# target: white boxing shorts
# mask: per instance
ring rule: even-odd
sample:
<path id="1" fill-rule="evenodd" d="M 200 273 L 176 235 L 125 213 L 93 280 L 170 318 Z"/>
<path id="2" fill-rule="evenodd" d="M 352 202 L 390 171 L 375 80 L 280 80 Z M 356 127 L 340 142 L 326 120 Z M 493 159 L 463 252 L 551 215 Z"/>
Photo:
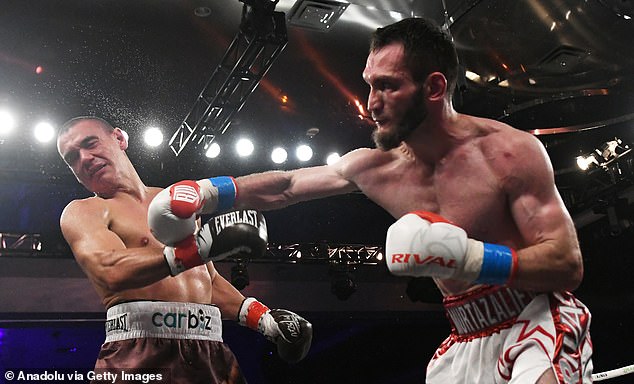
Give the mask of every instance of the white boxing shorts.
<path id="1" fill-rule="evenodd" d="M 452 334 L 439 346 L 427 368 L 426 383 L 469 383 L 521 384 L 535 383 L 548 368 L 553 370 L 560 384 L 580 384 L 592 382 L 592 344 L 589 331 L 591 316 L 585 305 L 568 292 L 544 294 L 529 293 L 502 286 L 486 286 L 462 295 L 446 297 L 444 301 L 445 310 L 452 327 Z"/>

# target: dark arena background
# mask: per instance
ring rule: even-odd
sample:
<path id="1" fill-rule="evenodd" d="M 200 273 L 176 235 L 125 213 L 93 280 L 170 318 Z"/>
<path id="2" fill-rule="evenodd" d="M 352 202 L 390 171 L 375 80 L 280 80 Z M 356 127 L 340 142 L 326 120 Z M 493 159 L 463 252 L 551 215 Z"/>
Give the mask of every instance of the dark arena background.
<path id="1" fill-rule="evenodd" d="M 368 89 L 361 77 L 371 31 L 408 16 L 425 16 L 447 26 L 457 45 L 462 71 L 453 106 L 460 112 L 496 119 L 534 134 L 544 145 L 553 163 L 557 187 L 573 218 L 583 251 L 585 277 L 575 294 L 591 309 L 594 373 L 634 365 L 634 279 L 634 166 L 630 150 L 634 142 L 634 30 L 632 1 L 599 0 L 444 0 L 422 1 L 376 0 L 161 0 L 0 0 L 0 360 L 1 382 L 10 382 L 6 371 L 84 373 L 91 371 L 104 336 L 104 308 L 61 236 L 58 217 L 69 201 L 88 196 L 56 153 L 54 136 L 61 123 L 77 115 L 98 115 L 127 131 L 131 139 L 128 155 L 146 184 L 164 187 L 183 179 L 257 172 L 324 164 L 328 155 L 371 145 L 372 125 L 365 110 Z M 386 230 L 394 219 L 361 194 L 354 193 L 265 212 L 270 243 L 264 256 L 252 259 L 231 258 L 217 263 L 218 270 L 247 296 L 257 297 L 269 306 L 291 309 L 313 322 L 314 340 L 307 358 L 298 364 L 287 364 L 278 357 L 274 346 L 259 334 L 225 320 L 223 333 L 251 384 L 424 383 L 426 364 L 449 331 L 438 291 L 430 279 L 397 278 L 388 273 L 382 256 Z M 234 154 L 234 144 L 245 137 L 253 142 L 253 154 L 243 157 Z M 289 158 L 277 164 L 268 156 L 276 145 L 287 149 Z M 300 161 L 294 156 L 296 145 L 310 145 L 313 156 Z M 162 134 L 151 147 L 144 140 L 149 127 Z M 634 382 L 633 373 L 605 380 L 609 384 Z M 586 160 L 587 169 L 578 168 L 576 159 Z"/>

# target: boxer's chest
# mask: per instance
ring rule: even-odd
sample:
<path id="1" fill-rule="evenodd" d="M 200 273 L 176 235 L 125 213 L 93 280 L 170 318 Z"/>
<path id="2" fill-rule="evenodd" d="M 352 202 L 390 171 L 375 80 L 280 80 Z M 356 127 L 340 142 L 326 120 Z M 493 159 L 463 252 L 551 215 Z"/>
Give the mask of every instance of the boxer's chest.
<path id="1" fill-rule="evenodd" d="M 151 245 L 159 245 L 159 242 L 151 234 L 147 221 L 147 205 L 136 202 L 120 201 L 112 203 L 109 208 L 109 224 L 110 230 L 117 234 L 122 240 L 128 248 L 135 247 L 139 247 Z"/>

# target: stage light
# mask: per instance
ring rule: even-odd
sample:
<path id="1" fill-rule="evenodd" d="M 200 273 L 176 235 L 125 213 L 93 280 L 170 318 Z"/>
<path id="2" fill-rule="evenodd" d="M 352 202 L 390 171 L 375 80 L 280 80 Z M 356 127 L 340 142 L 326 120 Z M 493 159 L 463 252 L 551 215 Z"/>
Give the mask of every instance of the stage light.
<path id="1" fill-rule="evenodd" d="M 39 122 L 34 128 L 34 135 L 37 141 L 41 143 L 46 143 L 51 141 L 55 135 L 55 130 L 53 126 L 49 123 L 45 122 Z"/>
<path id="2" fill-rule="evenodd" d="M 585 171 L 593 165 L 601 167 L 607 170 L 613 162 L 630 153 L 631 149 L 628 145 L 624 145 L 621 139 L 615 137 L 614 139 L 603 143 L 591 153 L 585 156 L 577 156 L 576 160 L 579 168 Z"/>
<path id="3" fill-rule="evenodd" d="M 326 160 L 326 164 L 330 165 L 335 163 L 335 162 L 339 161 L 340 157 L 340 155 L 339 154 L 335 152 L 328 155 Z"/>
<path id="4" fill-rule="evenodd" d="M 577 165 L 581 170 L 585 171 L 589 169 L 592 164 L 594 164 L 598 166 L 599 164 L 594 154 L 591 154 L 587 156 L 577 156 L 576 161 Z"/>
<path id="5" fill-rule="evenodd" d="M 406 295 L 412 302 L 431 303 L 442 303 L 442 296 L 432 279 L 425 277 L 414 277 L 408 281 L 406 289 Z"/>
<path id="6" fill-rule="evenodd" d="M 13 117 L 9 112 L 5 111 L 0 111 L 0 135 L 4 135 L 10 133 L 15 127 L 15 121 Z"/>
<path id="7" fill-rule="evenodd" d="M 307 145 L 299 145 L 296 150 L 296 155 L 298 159 L 299 160 L 303 162 L 307 161 L 311 159 L 313 155 L 313 151 L 311 147 Z"/>
<path id="8" fill-rule="evenodd" d="M 158 147 L 163 141 L 163 133 L 159 128 L 155 127 L 148 127 L 144 133 L 144 141 L 147 146 L 152 147 Z"/>
<path id="9" fill-rule="evenodd" d="M 245 157 L 249 156 L 253 153 L 254 149 L 254 145 L 251 140 L 244 138 L 238 140 L 235 147 L 236 149 L 237 154 L 241 157 Z"/>
<path id="10" fill-rule="evenodd" d="M 276 147 L 271 153 L 271 158 L 274 163 L 279 164 L 284 163 L 287 159 L 287 152 L 284 148 L 278 147 Z"/>
<path id="11" fill-rule="evenodd" d="M 209 158 L 216 158 L 220 153 L 221 149 L 218 143 L 214 142 L 208 146 L 208 147 L 205 152 L 205 156 Z"/>
<path id="12" fill-rule="evenodd" d="M 241 290 L 250 284 L 250 281 L 248 273 L 247 266 L 246 262 L 238 261 L 236 265 L 231 268 L 231 283 L 236 289 Z"/>
<path id="13" fill-rule="evenodd" d="M 344 264 L 333 264 L 329 270 L 331 277 L 331 292 L 340 300 L 347 300 L 357 289 L 356 283 L 354 277 L 354 267 Z"/>

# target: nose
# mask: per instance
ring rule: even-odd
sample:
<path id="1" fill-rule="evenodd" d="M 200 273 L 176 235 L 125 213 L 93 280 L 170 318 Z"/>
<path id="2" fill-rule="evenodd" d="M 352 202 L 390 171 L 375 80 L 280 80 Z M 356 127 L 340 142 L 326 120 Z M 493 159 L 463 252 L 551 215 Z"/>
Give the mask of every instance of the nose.
<path id="1" fill-rule="evenodd" d="M 79 152 L 79 160 L 83 167 L 89 167 L 94 157 L 90 151 L 83 149 L 82 148 Z"/>
<path id="2" fill-rule="evenodd" d="M 369 113 L 373 115 L 380 111 L 382 107 L 382 102 L 381 98 L 380 91 L 377 90 L 373 88 L 371 88 L 369 93 L 368 100 L 367 108 Z"/>

